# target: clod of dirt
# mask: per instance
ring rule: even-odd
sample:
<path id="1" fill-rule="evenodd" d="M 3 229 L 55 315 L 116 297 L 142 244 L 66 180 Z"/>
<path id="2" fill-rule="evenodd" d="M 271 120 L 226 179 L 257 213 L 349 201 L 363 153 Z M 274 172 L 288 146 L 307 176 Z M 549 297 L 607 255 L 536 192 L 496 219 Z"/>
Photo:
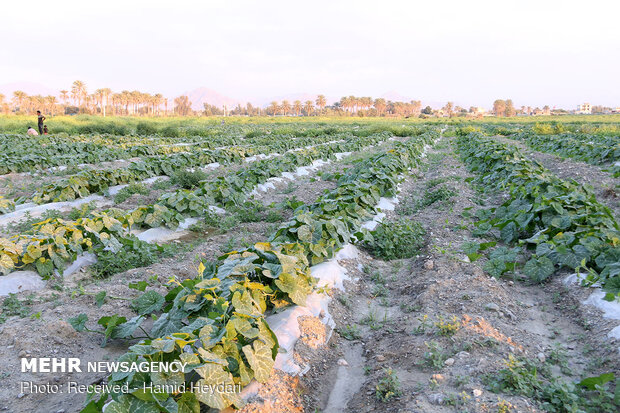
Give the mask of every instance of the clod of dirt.
<path id="1" fill-rule="evenodd" d="M 327 335 L 326 326 L 317 317 L 303 316 L 298 318 L 299 327 L 301 332 L 300 338 L 302 342 L 311 348 L 315 349 L 325 344 Z"/>

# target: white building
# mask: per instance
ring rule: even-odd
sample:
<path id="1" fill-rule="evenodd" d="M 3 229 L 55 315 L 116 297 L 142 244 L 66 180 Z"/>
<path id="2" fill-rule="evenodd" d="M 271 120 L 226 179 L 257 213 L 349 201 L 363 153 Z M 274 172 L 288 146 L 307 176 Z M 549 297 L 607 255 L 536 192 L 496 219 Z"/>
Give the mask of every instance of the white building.
<path id="1" fill-rule="evenodd" d="M 578 114 L 591 114 L 592 112 L 592 105 L 591 107 L 590 103 L 584 103 L 580 105 L 579 104 L 577 111 Z"/>

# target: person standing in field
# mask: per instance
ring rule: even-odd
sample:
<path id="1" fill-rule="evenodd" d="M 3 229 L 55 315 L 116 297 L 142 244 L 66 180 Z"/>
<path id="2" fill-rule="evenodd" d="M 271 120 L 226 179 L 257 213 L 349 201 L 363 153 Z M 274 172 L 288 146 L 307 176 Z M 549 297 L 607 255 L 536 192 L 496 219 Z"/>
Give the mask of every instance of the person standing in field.
<path id="1" fill-rule="evenodd" d="M 43 133 L 43 128 L 45 119 L 46 119 L 42 114 L 40 110 L 37 111 L 38 121 L 38 126 L 39 134 L 42 135 Z"/>
<path id="2" fill-rule="evenodd" d="M 44 135 L 48 135 L 48 130 L 47 125 L 44 125 L 43 129 L 43 133 Z"/>

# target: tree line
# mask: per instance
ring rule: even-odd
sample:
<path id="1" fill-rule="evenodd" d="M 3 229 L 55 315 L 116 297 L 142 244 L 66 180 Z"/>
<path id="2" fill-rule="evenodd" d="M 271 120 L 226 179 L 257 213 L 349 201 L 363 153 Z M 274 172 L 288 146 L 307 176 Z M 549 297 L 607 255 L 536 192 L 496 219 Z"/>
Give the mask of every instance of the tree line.
<path id="1" fill-rule="evenodd" d="M 0 93 L 0 113 L 34 114 L 38 109 L 50 115 L 83 113 L 105 116 L 164 116 L 172 114 L 179 116 L 316 116 L 382 116 L 387 117 L 470 116 L 481 117 L 486 113 L 483 109 L 471 106 L 468 110 L 449 101 L 440 109 L 434 109 L 429 106 L 423 108 L 420 100 L 412 100 L 408 102 L 394 101 L 379 98 L 346 96 L 328 106 L 325 95 L 318 95 L 316 99 L 303 101 L 299 100 L 292 101 L 284 100 L 280 102 L 274 101 L 264 108 L 247 103 L 229 108 L 225 106 L 220 107 L 205 102 L 202 109 L 197 111 L 192 108 L 192 103 L 187 95 L 177 96 L 171 102 L 161 94 L 149 94 L 137 90 L 114 92 L 109 88 L 101 88 L 89 93 L 86 84 L 76 79 L 68 90 L 61 90 L 58 97 L 54 96 L 29 95 L 21 90 L 14 91 L 10 100 Z M 495 116 L 506 117 L 518 115 L 546 115 L 551 113 L 548 105 L 542 109 L 522 106 L 516 110 L 511 99 L 497 99 L 493 104 L 492 112 Z"/>
<path id="2" fill-rule="evenodd" d="M 10 102 L 4 95 L 0 94 L 0 110 L 5 113 L 14 112 L 24 114 L 33 114 L 38 110 L 54 115 L 63 114 L 76 114 L 81 113 L 120 116 L 136 115 L 157 116 L 168 112 L 168 99 L 164 98 L 162 94 L 152 94 L 141 92 L 137 90 L 131 91 L 126 90 L 116 93 L 109 88 L 101 88 L 89 93 L 86 84 L 81 81 L 77 80 L 72 83 L 70 90 L 61 89 L 58 97 L 54 96 L 30 95 L 20 90 L 14 91 Z"/>

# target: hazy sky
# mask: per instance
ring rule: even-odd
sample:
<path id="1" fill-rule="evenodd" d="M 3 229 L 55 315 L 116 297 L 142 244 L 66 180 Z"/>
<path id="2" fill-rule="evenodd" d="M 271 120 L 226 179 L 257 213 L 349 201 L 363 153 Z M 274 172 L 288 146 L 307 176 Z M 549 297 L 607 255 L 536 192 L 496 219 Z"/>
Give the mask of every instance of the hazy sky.
<path id="1" fill-rule="evenodd" d="M 176 95 L 202 85 L 234 98 L 253 100 L 299 92 L 341 95 L 376 96 L 391 90 L 425 102 L 453 101 L 465 105 L 476 104 L 489 107 L 495 98 L 512 98 L 517 106 L 546 104 L 571 107 L 583 101 L 620 107 L 620 0 L 463 1 L 363 1 L 339 1 L 335 0 L 285 1 L 161 1 L 111 0 L 97 1 L 3 1 L 0 22 L 0 84 L 24 81 L 41 83 L 54 89 L 68 88 L 74 79 L 84 80 L 91 91 L 99 87 L 148 91 Z"/>

